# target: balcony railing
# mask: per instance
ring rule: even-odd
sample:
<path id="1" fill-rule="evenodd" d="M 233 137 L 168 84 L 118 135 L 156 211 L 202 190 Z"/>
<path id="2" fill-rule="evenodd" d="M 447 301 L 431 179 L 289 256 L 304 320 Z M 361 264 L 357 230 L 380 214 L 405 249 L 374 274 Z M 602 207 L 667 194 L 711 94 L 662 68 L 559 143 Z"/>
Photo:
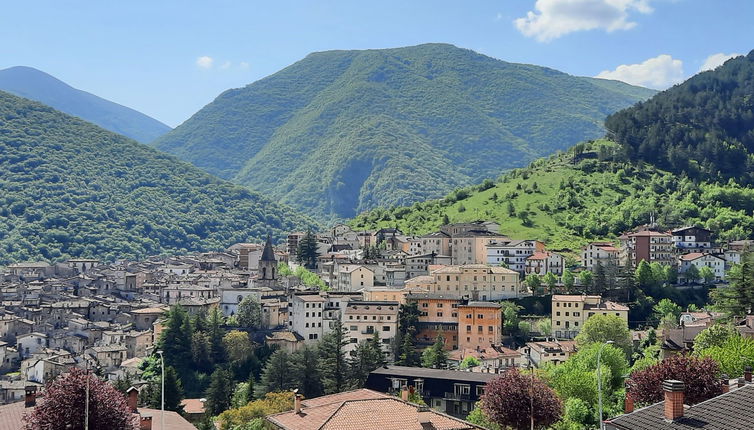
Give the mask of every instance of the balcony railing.
<path id="1" fill-rule="evenodd" d="M 444 395 L 444 399 L 447 400 L 455 400 L 459 401 L 463 400 L 467 401 L 470 400 L 470 394 L 463 394 L 457 393 L 445 392 Z"/>

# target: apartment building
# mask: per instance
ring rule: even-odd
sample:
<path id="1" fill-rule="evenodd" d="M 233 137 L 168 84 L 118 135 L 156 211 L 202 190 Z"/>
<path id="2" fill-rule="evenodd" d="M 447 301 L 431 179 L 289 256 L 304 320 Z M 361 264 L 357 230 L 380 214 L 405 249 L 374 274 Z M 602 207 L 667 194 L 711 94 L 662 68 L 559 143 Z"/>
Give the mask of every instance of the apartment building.
<path id="1" fill-rule="evenodd" d="M 505 240 L 501 241 L 490 242 L 486 246 L 487 263 L 494 266 L 499 266 L 503 264 L 508 268 L 524 275 L 526 268 L 526 260 L 535 253 L 540 252 L 545 252 L 545 243 L 534 240 Z"/>
<path id="2" fill-rule="evenodd" d="M 451 245 L 451 258 L 452 264 L 458 265 L 479 264 L 483 264 L 487 262 L 487 246 L 491 244 L 509 240 L 506 236 L 490 231 L 474 230 L 470 230 L 462 233 L 452 234 Z"/>
<path id="3" fill-rule="evenodd" d="M 379 335 L 381 347 L 387 358 L 391 352 L 391 340 L 395 337 L 398 327 L 399 302 L 381 302 L 359 301 L 354 300 L 347 303 L 343 312 L 342 320 L 344 327 L 348 330 L 349 342 L 346 348 L 346 353 L 354 350 L 359 342 L 372 339 L 375 333 Z"/>
<path id="4" fill-rule="evenodd" d="M 458 348 L 458 323 L 459 319 L 458 308 L 463 302 L 462 300 L 453 296 L 447 296 L 435 294 L 413 294 L 407 297 L 407 301 L 416 301 L 419 312 L 419 317 L 416 325 L 417 331 L 415 335 L 416 346 L 420 348 L 428 347 L 434 343 L 438 335 L 443 334 L 445 345 L 445 350 L 453 350 Z"/>
<path id="5" fill-rule="evenodd" d="M 321 339 L 323 335 L 323 317 L 322 313 L 325 308 L 326 298 L 318 294 L 297 294 L 289 296 L 289 316 L 288 320 L 290 329 L 302 336 L 305 343 L 315 343 Z"/>
<path id="6" fill-rule="evenodd" d="M 675 263 L 673 237 L 670 233 L 661 232 L 649 230 L 644 230 L 636 232 L 624 234 L 620 238 L 623 250 L 623 257 L 628 266 L 636 267 L 643 260 L 649 263 L 657 262 L 666 265 L 671 265 Z"/>
<path id="7" fill-rule="evenodd" d="M 715 276 L 715 281 L 721 281 L 725 279 L 726 265 L 726 260 L 720 256 L 706 253 L 696 252 L 689 253 L 678 256 L 678 270 L 680 277 L 685 279 L 687 278 L 686 274 L 691 266 L 695 266 L 697 270 L 701 270 L 704 267 L 709 267 L 713 272 Z M 697 280 L 686 280 L 693 282 Z"/>
<path id="8" fill-rule="evenodd" d="M 552 329 L 556 337 L 560 339 L 574 339 L 583 326 L 587 319 L 595 315 L 614 315 L 619 317 L 628 324 L 629 307 L 613 302 L 603 300 L 601 296 L 595 295 L 552 295 L 552 309 L 551 313 Z"/>
<path id="9" fill-rule="evenodd" d="M 713 245 L 712 240 L 712 231 L 698 226 L 690 226 L 672 230 L 672 242 L 675 248 L 679 252 L 688 252 L 711 249 Z"/>
<path id="10" fill-rule="evenodd" d="M 508 299 L 521 297 L 529 294 L 525 286 L 520 282 L 518 273 L 509 269 L 501 267 L 491 267 L 481 264 L 472 265 L 454 265 L 433 267 L 430 276 L 419 276 L 406 282 L 406 287 L 424 289 L 433 294 L 438 294 L 450 297 L 487 301 Z"/>
<path id="11" fill-rule="evenodd" d="M 502 318 L 501 305 L 497 303 L 472 301 L 458 306 L 458 349 L 474 349 L 487 347 L 491 345 L 500 343 L 502 330 Z"/>
<path id="12" fill-rule="evenodd" d="M 545 251 L 546 252 L 536 252 L 525 260 L 525 272 L 527 275 L 531 274 L 544 275 L 548 273 L 558 276 L 563 274 L 565 260 L 563 256 L 557 253 Z"/>
<path id="13" fill-rule="evenodd" d="M 612 242 L 592 242 L 582 248 L 581 256 L 582 264 L 586 269 L 586 270 L 593 271 L 596 264 L 599 263 L 602 267 L 613 265 L 618 266 L 620 259 L 620 249 L 616 247 Z"/>
<path id="14" fill-rule="evenodd" d="M 338 269 L 338 276 L 337 289 L 341 291 L 356 291 L 366 288 L 370 288 L 374 286 L 374 271 L 365 266 L 359 265 L 347 264 L 345 265 L 340 265 Z"/>

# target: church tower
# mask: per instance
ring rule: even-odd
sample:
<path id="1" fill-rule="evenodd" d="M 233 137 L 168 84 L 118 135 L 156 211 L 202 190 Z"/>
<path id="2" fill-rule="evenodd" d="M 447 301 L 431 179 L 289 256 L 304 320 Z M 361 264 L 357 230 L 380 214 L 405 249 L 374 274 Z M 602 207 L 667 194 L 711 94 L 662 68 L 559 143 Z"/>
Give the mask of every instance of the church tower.
<path id="1" fill-rule="evenodd" d="M 258 272 L 256 285 L 263 287 L 268 287 L 272 288 L 276 286 L 278 280 L 277 263 L 272 245 L 270 236 L 268 235 L 258 266 Z"/>

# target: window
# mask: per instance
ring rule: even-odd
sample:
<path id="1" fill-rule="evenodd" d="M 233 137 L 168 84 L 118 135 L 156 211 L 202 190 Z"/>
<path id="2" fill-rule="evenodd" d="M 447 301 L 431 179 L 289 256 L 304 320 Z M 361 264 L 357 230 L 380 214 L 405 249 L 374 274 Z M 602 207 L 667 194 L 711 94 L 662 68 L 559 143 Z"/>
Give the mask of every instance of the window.
<path id="1" fill-rule="evenodd" d="M 357 326 L 353 325 L 351 326 L 350 327 L 350 331 L 355 331 L 359 328 Z"/>
<path id="2" fill-rule="evenodd" d="M 479 397 L 483 395 L 486 387 L 482 385 L 480 386 L 476 386 L 476 395 Z"/>
<path id="3" fill-rule="evenodd" d="M 390 326 L 383 326 L 382 329 L 382 331 L 386 332 L 390 331 Z"/>
<path id="4" fill-rule="evenodd" d="M 483 333 L 483 326 L 478 326 L 478 332 L 479 334 Z"/>
<path id="5" fill-rule="evenodd" d="M 482 314 L 478 314 L 477 317 L 479 319 L 483 319 L 484 317 L 484 315 Z"/>
<path id="6" fill-rule="evenodd" d="M 437 317 L 443 317 L 443 312 L 437 312 Z"/>
<path id="7" fill-rule="evenodd" d="M 466 332 L 469 333 L 471 332 L 471 327 L 472 326 L 468 325 L 466 327 Z"/>
<path id="8" fill-rule="evenodd" d="M 494 326 L 488 326 L 488 331 L 489 333 L 493 333 L 494 331 Z"/>

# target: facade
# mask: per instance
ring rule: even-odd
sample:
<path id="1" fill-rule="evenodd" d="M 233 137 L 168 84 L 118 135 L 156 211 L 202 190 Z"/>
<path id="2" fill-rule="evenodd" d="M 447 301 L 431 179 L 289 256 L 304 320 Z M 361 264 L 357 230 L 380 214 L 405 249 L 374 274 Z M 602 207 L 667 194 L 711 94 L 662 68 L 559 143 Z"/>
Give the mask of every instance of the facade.
<path id="1" fill-rule="evenodd" d="M 316 343 L 323 337 L 323 329 L 322 324 L 323 320 L 322 313 L 324 309 L 326 300 L 324 297 L 318 294 L 297 294 L 289 296 L 289 316 L 288 320 L 290 329 L 303 337 L 305 343 Z"/>
<path id="2" fill-rule="evenodd" d="M 532 240 L 505 240 L 501 241 L 490 242 L 486 246 L 486 254 L 487 256 L 486 263 L 494 266 L 498 266 L 502 265 L 521 274 L 525 274 L 526 264 L 526 259 L 538 252 L 545 252 L 545 246 L 543 242 Z"/>
<path id="3" fill-rule="evenodd" d="M 595 315 L 616 315 L 628 324 L 628 307 L 609 301 L 602 300 L 601 296 L 573 295 L 552 295 L 552 309 L 551 313 L 552 329 L 556 337 L 560 339 L 574 339 L 588 318 Z"/>
<path id="4" fill-rule="evenodd" d="M 604 267 L 612 265 L 619 265 L 619 260 L 620 250 L 614 246 L 613 242 L 592 242 L 584 247 L 581 254 L 582 264 L 586 270 L 593 271 L 595 265 L 599 262 Z"/>
<path id="5" fill-rule="evenodd" d="M 452 264 L 460 265 L 481 264 L 487 263 L 487 245 L 509 239 L 505 236 L 493 232 L 482 230 L 471 230 L 461 233 L 452 235 L 451 242 L 451 258 Z"/>
<path id="6" fill-rule="evenodd" d="M 576 346 L 575 341 L 554 341 L 527 342 L 525 346 L 518 351 L 529 356 L 534 366 L 539 368 L 548 363 L 555 365 L 561 364 L 568 360 L 573 355 L 576 353 Z"/>
<path id="7" fill-rule="evenodd" d="M 708 250 L 712 248 L 712 231 L 707 229 L 695 226 L 691 226 L 672 230 L 672 242 L 677 252 L 690 252 L 702 250 Z"/>
<path id="8" fill-rule="evenodd" d="M 678 269 L 679 277 L 686 279 L 688 283 L 697 281 L 688 279 L 687 278 L 686 274 L 691 266 L 695 266 L 697 270 L 701 270 L 704 267 L 709 267 L 713 272 L 715 276 L 715 281 L 721 281 L 725 279 L 726 265 L 725 259 L 719 256 L 705 253 L 691 252 L 692 253 L 683 254 L 678 257 Z"/>
<path id="9" fill-rule="evenodd" d="M 532 274 L 543 275 L 550 273 L 559 276 L 563 274 L 564 266 L 564 260 L 563 256 L 557 253 L 550 252 L 544 251 L 546 252 L 536 252 L 525 260 L 525 272 L 527 275 Z"/>
<path id="10" fill-rule="evenodd" d="M 407 297 L 407 301 L 416 301 L 419 312 L 419 317 L 416 325 L 417 331 L 415 335 L 415 343 L 417 347 L 422 348 L 432 345 L 440 334 L 443 336 L 446 350 L 454 350 L 458 348 L 459 307 L 462 303 L 461 299 L 451 296 L 446 296 L 434 294 L 413 294 Z"/>
<path id="11" fill-rule="evenodd" d="M 337 290 L 342 291 L 355 291 L 373 287 L 374 285 L 374 271 L 362 265 L 348 264 L 350 265 L 340 265 L 339 268 L 338 275 Z"/>
<path id="12" fill-rule="evenodd" d="M 270 236 L 268 235 L 265 245 L 258 263 L 257 278 L 254 282 L 255 286 L 270 288 L 276 287 L 278 282 L 278 277 L 277 268 L 278 264 L 271 242 Z"/>
<path id="13" fill-rule="evenodd" d="M 624 249 L 624 254 L 627 264 L 636 268 L 643 259 L 649 263 L 657 262 L 664 265 L 671 265 L 675 263 L 674 252 L 674 246 L 672 240 L 673 236 L 668 233 L 649 230 L 645 230 L 627 234 L 621 236 L 622 246 Z"/>
<path id="14" fill-rule="evenodd" d="M 501 341 L 502 325 L 502 318 L 501 305 L 496 303 L 482 302 L 470 302 L 467 304 L 458 306 L 458 326 L 459 330 L 458 337 L 458 345 L 459 349 L 475 349 L 482 348 L 497 344 Z"/>
<path id="15" fill-rule="evenodd" d="M 343 314 L 343 325 L 348 331 L 349 343 L 346 347 L 346 353 L 354 350 L 359 342 L 372 340 L 376 332 L 379 336 L 381 347 L 386 358 L 391 355 L 391 341 L 397 333 L 399 304 L 395 302 L 381 302 L 349 301 L 345 307 Z"/>
<path id="16" fill-rule="evenodd" d="M 518 273 L 502 267 L 491 267 L 479 264 L 474 265 L 464 265 L 438 266 L 432 270 L 430 276 L 420 276 L 406 282 L 406 287 L 425 289 L 430 293 L 459 298 L 466 298 L 473 300 L 489 301 L 516 298 L 528 295 L 528 289 L 520 282 Z"/>

